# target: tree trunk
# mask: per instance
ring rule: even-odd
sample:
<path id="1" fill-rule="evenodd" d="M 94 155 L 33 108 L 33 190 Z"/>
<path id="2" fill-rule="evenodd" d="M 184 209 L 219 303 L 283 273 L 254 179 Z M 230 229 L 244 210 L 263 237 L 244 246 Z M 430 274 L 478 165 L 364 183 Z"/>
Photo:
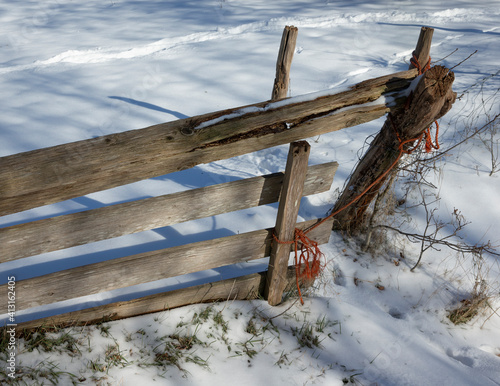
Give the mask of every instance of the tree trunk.
<path id="1" fill-rule="evenodd" d="M 446 68 L 441 66 L 436 66 L 424 73 L 417 81 L 418 83 L 407 105 L 392 112 L 379 133 L 370 145 L 368 150 L 357 166 L 341 196 L 334 206 L 333 212 L 341 211 L 335 217 L 334 228 L 352 232 L 359 228 L 363 220 L 363 215 L 370 203 L 376 195 L 389 174 L 388 172 L 396 166 L 403 153 L 399 143 L 419 138 L 422 134 L 433 122 L 446 114 L 451 109 L 457 95 L 452 90 L 452 84 L 454 80 L 454 74 Z M 414 141 L 410 141 L 402 148 L 405 150 L 412 147 Z"/>

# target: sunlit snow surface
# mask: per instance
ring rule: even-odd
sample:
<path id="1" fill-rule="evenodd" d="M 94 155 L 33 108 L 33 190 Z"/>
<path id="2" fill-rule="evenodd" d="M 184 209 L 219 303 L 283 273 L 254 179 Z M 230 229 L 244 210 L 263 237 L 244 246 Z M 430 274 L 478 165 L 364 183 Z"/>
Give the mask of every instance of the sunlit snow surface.
<path id="1" fill-rule="evenodd" d="M 55 1 L 0 2 L 0 90 L 0 157 L 269 100 L 283 26 L 296 25 L 300 30 L 291 71 L 290 95 L 297 101 L 344 90 L 363 80 L 406 70 L 422 25 L 435 28 L 431 53 L 433 62 L 452 68 L 478 49 L 477 53 L 454 69 L 454 89 L 459 97 L 452 110 L 440 121 L 443 150 L 462 139 L 467 125 L 481 127 L 487 115 L 499 114 L 500 8 L 498 1 L 250 1 Z M 322 348 L 298 350 L 296 338 L 283 332 L 261 348 L 252 361 L 216 346 L 200 349 L 199 355 L 208 360 L 210 370 L 191 364 L 188 376 L 174 371 L 160 377 L 155 368 L 138 366 L 131 357 L 130 366 L 108 372 L 112 384 L 189 384 L 294 385 L 311 384 L 340 385 L 352 375 L 362 385 L 500 385 L 500 319 L 499 313 L 499 260 L 485 254 L 483 262 L 492 297 L 489 311 L 464 327 L 450 324 L 445 311 L 458 305 L 474 287 L 477 269 L 471 256 L 459 257 L 446 247 L 426 252 L 418 269 L 409 272 L 419 255 L 420 245 L 394 237 L 394 247 L 382 255 L 370 256 L 332 232 L 331 243 L 321 246 L 328 263 L 312 297 L 306 298 L 305 306 L 294 305 L 283 315 L 272 320 L 285 332 L 302 325 L 304 318 L 339 321 L 342 329 L 331 327 L 332 338 L 322 341 Z M 275 226 L 276 204 L 187 223 L 0 264 L 2 285 L 13 275 L 20 280 L 78 266 L 146 251 Z M 491 155 L 478 137 L 450 151 L 438 164 L 441 171 L 430 176 L 440 198 L 436 214 L 445 222 L 456 208 L 471 222 L 462 234 L 466 242 L 500 244 L 499 173 L 491 175 Z M 1 227 L 45 218 L 284 170 L 288 146 L 280 146 L 1 218 Z M 341 189 L 363 150 L 383 123 L 383 119 L 308 140 L 312 147 L 310 164 L 338 161 L 340 166 L 330 192 L 303 199 L 298 220 L 324 216 L 334 204 L 336 189 Z M 17 312 L 18 321 L 185 286 L 218 280 L 265 269 L 265 261 L 189 275 Z M 129 343 L 122 335 L 143 328 L 150 333 L 171 334 L 178 321 L 190 319 L 205 306 L 194 306 L 112 323 L 111 331 L 125 351 Z M 229 340 L 235 345 L 246 338 L 243 326 L 257 309 L 267 316 L 276 316 L 291 306 L 291 301 L 273 310 L 264 301 L 219 303 L 217 307 L 229 322 Z M 61 370 L 79 373 L 79 362 L 63 356 L 57 359 Z M 33 366 L 44 356 L 33 353 L 18 354 L 18 363 Z M 423 208 L 409 209 L 416 228 L 426 226 Z M 96 332 L 89 359 L 108 343 Z M 276 365 L 282 352 L 289 354 L 281 367 Z"/>

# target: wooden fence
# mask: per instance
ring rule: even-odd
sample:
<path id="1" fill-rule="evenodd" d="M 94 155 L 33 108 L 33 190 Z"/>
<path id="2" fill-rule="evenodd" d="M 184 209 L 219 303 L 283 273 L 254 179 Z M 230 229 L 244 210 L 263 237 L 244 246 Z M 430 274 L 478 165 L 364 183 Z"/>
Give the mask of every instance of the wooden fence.
<path id="1" fill-rule="evenodd" d="M 404 98 L 400 98 L 418 73 L 415 69 L 373 79 L 360 83 L 341 93 L 323 93 L 281 100 L 288 85 L 277 73 L 288 70 L 297 30 L 286 27 L 283 36 L 273 94 L 273 100 L 139 129 L 27 152 L 0 158 L 0 215 L 6 215 L 189 168 L 202 163 L 207 163 L 283 144 L 291 144 L 285 172 L 241 180 L 157 197 L 153 197 L 6 227 L 0 229 L 1 263 L 183 222 L 280 201 L 276 227 L 168 248 L 81 266 L 16 282 L 16 311 L 181 275 L 271 256 L 269 272 L 241 277 L 99 306 L 42 319 L 21 323 L 18 328 L 30 328 L 42 325 L 86 324 L 102 320 L 112 320 L 166 309 L 183 305 L 220 299 L 251 299 L 263 294 L 274 299 L 271 304 L 279 303 L 286 285 L 295 284 L 294 269 L 287 266 L 291 245 L 273 242 L 273 231 L 283 240 L 291 240 L 294 228 L 309 228 L 317 219 L 296 224 L 299 201 L 301 197 L 329 190 L 337 166 L 335 162 L 307 167 L 309 146 L 304 139 L 377 119 L 402 103 Z M 331 220 L 315 229 L 309 236 L 320 244 L 328 242 L 332 226 Z M 8 284 L 0 286 L 0 294 L 5 300 L 8 289 Z M 8 313 L 7 302 L 0 302 L 0 314 Z M 385 102 L 371 103 L 379 99 Z M 389 95 L 393 98 L 379 98 Z"/>

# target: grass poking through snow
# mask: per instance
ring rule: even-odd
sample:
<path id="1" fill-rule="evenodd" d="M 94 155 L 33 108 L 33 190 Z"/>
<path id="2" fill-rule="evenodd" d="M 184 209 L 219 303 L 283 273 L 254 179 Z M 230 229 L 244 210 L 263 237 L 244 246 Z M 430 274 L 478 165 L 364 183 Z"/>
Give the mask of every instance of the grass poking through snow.
<path id="1" fill-rule="evenodd" d="M 321 350 L 323 341 L 341 333 L 340 322 L 330 320 L 325 316 L 314 317 L 293 308 L 275 318 L 266 318 L 261 312 L 258 307 L 249 307 L 247 302 L 241 309 L 214 304 L 194 306 L 189 312 L 177 310 L 165 311 L 163 317 L 156 315 L 143 316 L 140 320 L 145 323 L 141 328 L 128 331 L 129 323 L 109 322 L 98 325 L 55 330 L 50 332 L 44 329 L 24 333 L 18 338 L 16 377 L 13 381 L 1 368 L 0 377 L 2 384 L 16 385 L 37 384 L 88 384 L 103 385 L 112 384 L 115 376 L 124 368 L 132 368 L 134 372 L 153 371 L 153 378 L 160 380 L 166 377 L 179 377 L 189 379 L 192 370 L 212 371 L 212 367 L 218 365 L 211 357 L 221 358 L 219 352 L 225 352 L 226 359 L 248 366 L 260 356 L 273 356 L 272 360 L 277 369 L 285 369 L 292 365 L 297 358 Z M 2 334 L 0 342 L 0 359 L 6 358 L 7 352 L 6 334 Z M 297 342 L 283 350 L 282 340 L 293 341 Z M 57 363 L 67 364 L 64 370 Z"/>

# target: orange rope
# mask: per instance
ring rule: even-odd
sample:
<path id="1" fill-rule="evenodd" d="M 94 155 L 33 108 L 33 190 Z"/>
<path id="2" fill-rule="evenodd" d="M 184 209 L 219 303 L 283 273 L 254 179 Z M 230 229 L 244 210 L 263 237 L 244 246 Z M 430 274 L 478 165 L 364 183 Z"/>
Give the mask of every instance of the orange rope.
<path id="1" fill-rule="evenodd" d="M 435 120 L 436 127 L 435 144 L 432 141 L 430 128 L 427 128 L 419 137 L 406 140 L 401 139 L 392 118 L 392 116 L 389 112 L 389 118 L 399 143 L 398 148 L 399 154 L 393 163 L 389 166 L 387 170 L 383 173 L 362 192 L 352 199 L 350 202 L 321 220 L 306 230 L 295 229 L 293 241 L 280 241 L 274 233 L 273 236 L 276 242 L 282 244 L 293 244 L 295 252 L 296 283 L 301 304 L 304 304 L 299 283 L 299 278 L 315 279 L 323 269 L 321 259 L 324 255 L 320 250 L 316 241 L 312 240 L 306 236 L 309 232 L 318 227 L 347 208 L 352 205 L 360 199 L 376 185 L 381 182 L 396 165 L 404 154 L 410 154 L 418 148 L 425 137 L 425 149 L 427 153 L 434 149 L 439 149 L 438 137 L 439 125 Z M 418 70 L 419 75 L 430 69 L 431 58 L 422 70 L 414 52 L 410 61 Z M 417 144 L 410 149 L 405 149 L 405 145 L 417 141 Z M 299 252 L 299 243 L 300 245 L 300 255 Z"/>
<path id="2" fill-rule="evenodd" d="M 422 68 L 416 56 L 415 51 L 413 51 L 412 56 L 411 60 L 410 58 L 410 62 L 418 71 L 418 75 L 420 75 L 431 68 L 431 59 L 430 55 L 427 64 Z"/>
<path id="3" fill-rule="evenodd" d="M 426 152 L 428 153 L 432 151 L 432 149 L 434 149 L 438 150 L 440 147 L 438 140 L 439 130 L 439 125 L 437 121 L 438 120 L 434 121 L 434 122 L 436 126 L 435 141 L 435 143 L 432 142 L 430 127 L 425 130 L 424 132 L 426 141 L 425 148 Z"/>
<path id="4" fill-rule="evenodd" d="M 295 259 L 296 283 L 301 303 L 304 304 L 300 288 L 299 278 L 315 279 L 318 276 L 322 269 L 321 259 L 324 255 L 320 250 L 317 242 L 307 237 L 306 234 L 310 229 L 306 231 L 296 228 L 293 241 L 285 242 L 281 241 L 273 234 L 274 239 L 281 244 L 294 244 Z M 299 248 L 299 242 L 300 244 L 300 255 L 298 254 Z"/>

